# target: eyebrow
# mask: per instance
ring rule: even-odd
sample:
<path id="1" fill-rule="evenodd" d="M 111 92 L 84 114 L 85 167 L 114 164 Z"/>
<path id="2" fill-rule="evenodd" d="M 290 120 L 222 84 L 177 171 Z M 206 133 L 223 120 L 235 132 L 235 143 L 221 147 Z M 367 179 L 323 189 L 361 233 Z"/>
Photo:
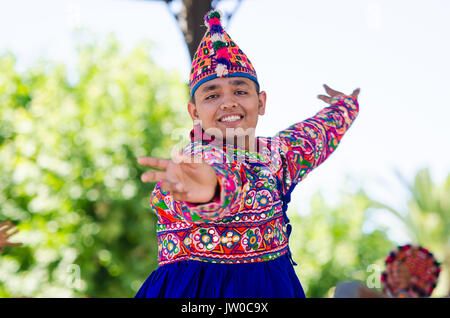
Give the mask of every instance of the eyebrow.
<path id="1" fill-rule="evenodd" d="M 238 86 L 242 85 L 249 86 L 249 84 L 243 80 L 237 79 L 233 79 L 229 81 L 229 84 L 234 86 Z M 207 85 L 202 88 L 201 87 L 201 92 L 207 92 L 212 91 L 220 87 L 216 84 L 209 84 L 211 85 Z"/>
<path id="2" fill-rule="evenodd" d="M 232 79 L 234 80 L 230 80 L 229 83 L 234 86 L 238 86 L 243 85 L 249 86 L 249 85 L 246 81 L 238 79 Z"/>
<path id="3" fill-rule="evenodd" d="M 206 92 L 214 90 L 218 88 L 218 85 L 214 84 L 209 84 L 211 85 L 207 85 L 202 88 L 201 87 L 201 92 Z"/>

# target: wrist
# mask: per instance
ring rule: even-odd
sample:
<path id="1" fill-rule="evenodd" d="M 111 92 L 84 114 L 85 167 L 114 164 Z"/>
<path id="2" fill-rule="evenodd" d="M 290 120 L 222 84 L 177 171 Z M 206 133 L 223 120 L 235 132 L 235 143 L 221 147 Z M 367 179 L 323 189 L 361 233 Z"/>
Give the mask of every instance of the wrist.
<path id="1" fill-rule="evenodd" d="M 332 104 L 336 103 L 340 101 L 345 101 L 346 98 L 349 98 L 355 101 L 358 99 L 350 95 L 340 94 L 337 95 L 333 96 L 330 101 L 330 104 Z"/>

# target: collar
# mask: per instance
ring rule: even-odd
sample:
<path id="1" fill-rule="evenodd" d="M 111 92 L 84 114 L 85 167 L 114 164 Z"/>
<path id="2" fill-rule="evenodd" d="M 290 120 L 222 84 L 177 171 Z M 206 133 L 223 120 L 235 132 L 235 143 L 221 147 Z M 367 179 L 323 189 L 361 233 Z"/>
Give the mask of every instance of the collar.
<path id="1" fill-rule="evenodd" d="M 225 152 L 229 149 L 236 149 L 236 147 L 226 143 L 226 138 L 217 139 L 215 135 L 209 135 L 199 124 L 195 124 L 193 128 L 190 132 L 190 139 L 192 143 L 197 141 L 203 144 L 209 144 L 215 146 L 221 147 L 221 149 Z M 262 151 L 261 147 L 269 147 L 270 150 L 271 144 L 270 139 L 265 141 L 260 139 L 259 137 L 255 137 L 256 147 L 256 153 Z M 264 144 L 260 144 L 262 140 Z"/>
<path id="2" fill-rule="evenodd" d="M 191 130 L 190 135 L 191 142 L 200 141 L 204 144 L 211 144 L 217 146 L 221 146 L 225 147 L 225 140 L 223 137 L 222 140 L 216 138 L 216 136 L 207 134 L 201 126 L 202 125 L 194 125 L 194 128 Z"/>

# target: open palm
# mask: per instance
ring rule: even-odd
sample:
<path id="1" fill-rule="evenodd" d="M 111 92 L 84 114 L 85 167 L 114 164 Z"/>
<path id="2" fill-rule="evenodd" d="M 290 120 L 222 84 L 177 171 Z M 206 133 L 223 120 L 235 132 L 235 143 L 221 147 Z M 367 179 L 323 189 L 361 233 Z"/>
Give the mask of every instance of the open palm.
<path id="1" fill-rule="evenodd" d="M 213 199 L 218 183 L 216 174 L 213 168 L 205 162 L 195 163 L 184 160 L 176 161 L 151 157 L 141 157 L 137 159 L 139 164 L 153 168 L 161 169 L 163 170 L 151 170 L 146 172 L 141 175 L 142 182 L 152 182 L 161 181 L 160 186 L 163 191 L 170 191 L 175 200 L 180 200 L 192 203 L 206 203 Z"/>
<path id="2" fill-rule="evenodd" d="M 329 104 L 331 104 L 331 99 L 334 97 L 341 95 L 345 95 L 345 94 L 338 91 L 332 89 L 328 86 L 325 84 L 323 85 L 326 91 L 329 96 L 325 95 L 318 95 L 317 97 L 325 102 Z M 360 88 L 358 88 L 354 90 L 350 96 L 357 98 L 359 94 L 360 90 Z"/>

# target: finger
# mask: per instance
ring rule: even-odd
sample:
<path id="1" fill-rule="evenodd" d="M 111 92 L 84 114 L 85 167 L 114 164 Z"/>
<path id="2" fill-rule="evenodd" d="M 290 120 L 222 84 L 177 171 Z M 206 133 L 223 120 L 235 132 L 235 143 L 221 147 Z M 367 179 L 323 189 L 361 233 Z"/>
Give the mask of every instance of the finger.
<path id="1" fill-rule="evenodd" d="M 318 95 L 317 97 L 325 102 L 329 104 L 331 103 L 331 97 L 330 97 L 323 95 Z"/>
<path id="2" fill-rule="evenodd" d="M 351 95 L 352 97 L 357 98 L 360 92 L 360 88 L 358 88 L 354 90 Z"/>
<path id="3" fill-rule="evenodd" d="M 182 192 L 186 191 L 185 190 L 184 187 L 181 183 L 177 182 L 173 182 L 166 180 L 165 180 L 161 182 L 166 188 L 167 189 L 173 193 Z"/>
<path id="4" fill-rule="evenodd" d="M 0 223 L 0 228 L 2 228 L 2 227 L 7 225 L 12 224 L 11 221 L 7 221 Z"/>
<path id="5" fill-rule="evenodd" d="M 151 157 L 139 157 L 137 161 L 138 161 L 139 164 L 146 166 L 155 168 L 166 169 L 168 165 L 170 162 L 170 160 L 166 159 L 157 158 Z"/>
<path id="6" fill-rule="evenodd" d="M 162 180 L 160 183 L 160 188 L 165 192 L 176 192 L 176 183 L 166 180 Z"/>
<path id="7" fill-rule="evenodd" d="M 1 229 L 2 232 L 6 232 L 15 227 L 13 223 L 12 225 L 12 223 L 8 221 L 8 223 L 3 225 L 3 227 Z"/>
<path id="8" fill-rule="evenodd" d="M 166 178 L 167 174 L 165 171 L 162 171 L 152 170 L 146 172 L 141 175 L 141 181 L 148 183 L 149 182 L 153 182 L 161 180 Z"/>
<path id="9" fill-rule="evenodd" d="M 8 233 L 7 233 L 6 237 L 8 238 L 13 235 L 19 232 L 19 231 L 16 227 L 12 232 Z"/>
<path id="10" fill-rule="evenodd" d="M 183 185 L 180 183 L 172 182 L 167 180 L 163 180 L 160 184 L 161 189 L 165 192 L 171 192 L 172 195 L 177 197 L 184 196 L 185 193 Z"/>
<path id="11" fill-rule="evenodd" d="M 333 96 L 337 95 L 342 94 L 341 92 L 337 91 L 334 90 L 330 88 L 330 87 L 325 84 L 323 85 L 326 91 L 329 95 L 333 97 Z"/>

